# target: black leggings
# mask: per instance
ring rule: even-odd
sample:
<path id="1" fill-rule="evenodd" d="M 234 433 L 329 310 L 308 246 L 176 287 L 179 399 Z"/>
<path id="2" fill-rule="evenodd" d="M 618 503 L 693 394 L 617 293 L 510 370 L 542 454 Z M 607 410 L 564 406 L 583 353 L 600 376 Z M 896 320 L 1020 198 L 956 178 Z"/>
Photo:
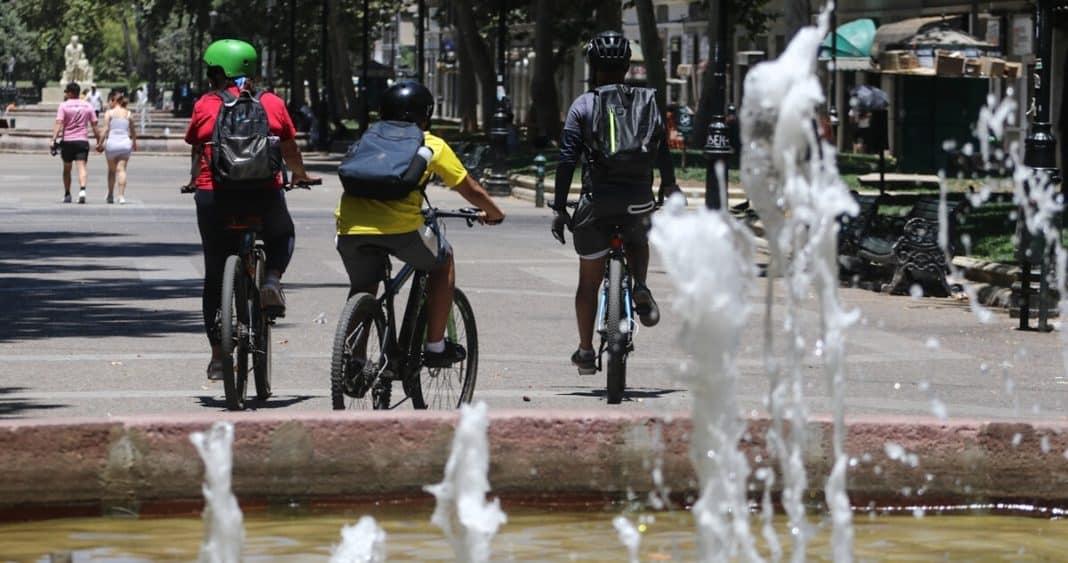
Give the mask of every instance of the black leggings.
<path id="1" fill-rule="evenodd" d="M 263 240 L 266 254 L 266 269 L 284 272 L 290 261 L 293 252 L 295 237 L 295 228 L 287 208 L 284 192 L 271 190 L 230 194 L 218 194 L 210 190 L 197 190 L 195 197 L 198 223 L 204 255 L 205 271 L 202 299 L 203 320 L 209 341 L 214 345 L 219 344 L 220 338 L 216 324 L 216 317 L 221 301 L 222 279 L 226 258 L 239 251 L 242 233 L 224 228 L 228 217 L 262 217 L 263 230 L 258 236 Z"/>

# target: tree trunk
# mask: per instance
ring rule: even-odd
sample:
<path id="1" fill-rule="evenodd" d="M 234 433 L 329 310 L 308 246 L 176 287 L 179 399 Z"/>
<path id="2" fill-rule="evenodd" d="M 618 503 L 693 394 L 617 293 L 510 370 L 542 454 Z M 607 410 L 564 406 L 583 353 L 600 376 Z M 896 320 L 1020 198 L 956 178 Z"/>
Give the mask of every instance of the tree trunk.
<path id="1" fill-rule="evenodd" d="M 618 0 L 602 0 L 596 10 L 595 20 L 597 27 L 597 32 L 612 30 L 613 31 L 622 31 L 622 3 Z"/>
<path id="2" fill-rule="evenodd" d="M 663 49 L 657 25 L 655 11 L 652 0 L 636 0 L 635 6 L 638 17 L 641 41 L 647 75 L 647 86 L 656 89 L 656 101 L 662 112 L 667 110 L 667 78 L 665 68 Z"/>
<path id="3" fill-rule="evenodd" d="M 338 17 L 340 8 L 338 0 L 330 0 L 330 11 L 331 17 L 328 31 L 333 39 L 330 43 L 330 56 L 332 69 L 331 78 L 336 100 L 333 114 L 335 118 L 351 118 L 356 117 L 358 109 L 356 92 L 351 78 L 352 74 L 352 66 L 351 61 L 346 43 L 346 39 L 352 31 L 342 24 L 342 18 Z"/>
<path id="4" fill-rule="evenodd" d="M 496 77 L 494 65 L 494 50 L 478 33 L 476 22 L 471 0 L 455 0 L 457 26 L 463 43 L 477 75 L 481 86 L 482 100 L 481 114 L 484 128 L 488 128 L 491 122 L 496 103 Z"/>
<path id="5" fill-rule="evenodd" d="M 131 34 L 128 19 L 128 17 L 120 11 L 120 19 L 122 27 L 126 54 L 126 70 L 128 75 L 132 75 L 135 71 L 133 52 L 133 48 L 131 38 Z"/>
<path id="6" fill-rule="evenodd" d="M 478 131 L 478 79 L 474 69 L 474 64 L 469 55 L 464 36 L 460 33 L 456 47 L 458 67 L 458 75 L 456 84 L 458 107 L 461 123 L 461 131 L 465 133 L 472 133 Z"/>
<path id="7" fill-rule="evenodd" d="M 535 139 L 555 139 L 559 138 L 561 128 L 559 103 L 555 77 L 556 61 L 553 45 L 554 31 L 554 0 L 535 0 L 535 54 L 534 69 L 530 87 L 531 103 L 529 123 L 532 127 Z"/>
<path id="8" fill-rule="evenodd" d="M 784 7 L 786 28 L 785 31 L 785 44 L 788 44 L 796 33 L 802 28 L 810 23 L 810 19 L 811 9 L 809 0 L 786 0 Z"/>

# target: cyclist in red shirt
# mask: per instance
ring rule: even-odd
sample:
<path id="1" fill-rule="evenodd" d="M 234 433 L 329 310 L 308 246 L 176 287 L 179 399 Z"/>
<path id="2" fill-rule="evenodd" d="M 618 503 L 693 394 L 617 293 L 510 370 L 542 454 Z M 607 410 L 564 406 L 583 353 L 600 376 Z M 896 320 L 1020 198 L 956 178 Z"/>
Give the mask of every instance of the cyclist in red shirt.
<path id="1" fill-rule="evenodd" d="M 252 90 L 252 85 L 248 79 L 256 73 L 259 55 L 253 46 L 243 41 L 224 39 L 212 43 L 206 50 L 203 57 L 212 91 L 197 100 L 184 140 L 193 146 L 195 198 L 198 223 L 205 259 L 205 276 L 202 299 L 204 324 L 213 354 L 207 370 L 208 379 L 222 379 L 222 349 L 217 319 L 220 305 L 222 278 L 226 257 L 238 251 L 241 235 L 225 227 L 226 218 L 236 216 L 254 216 L 262 218 L 262 231 L 259 236 L 263 239 L 267 256 L 265 280 L 260 291 L 263 306 L 284 309 L 285 301 L 281 286 L 281 278 L 291 258 L 294 246 L 294 226 L 287 208 L 280 174 L 262 190 L 225 191 L 215 189 L 211 167 L 211 141 L 216 118 L 222 105 L 222 99 L 216 92 L 226 89 L 237 96 L 241 89 Z M 264 92 L 258 97 L 268 117 L 270 135 L 278 137 L 283 158 L 293 174 L 292 183 L 310 182 L 318 179 L 307 174 L 295 137 L 296 131 L 282 100 L 271 92 Z"/>

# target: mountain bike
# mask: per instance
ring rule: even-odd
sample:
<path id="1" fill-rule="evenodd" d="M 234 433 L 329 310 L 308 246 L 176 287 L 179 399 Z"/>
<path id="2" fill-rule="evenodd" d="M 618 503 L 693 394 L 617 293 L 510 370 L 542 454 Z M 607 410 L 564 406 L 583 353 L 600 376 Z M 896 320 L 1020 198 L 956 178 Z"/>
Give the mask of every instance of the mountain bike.
<path id="1" fill-rule="evenodd" d="M 271 396 L 271 329 L 277 318 L 284 317 L 284 311 L 279 308 L 264 307 L 261 303 L 260 289 L 265 275 L 266 254 L 263 243 L 258 237 L 263 228 L 261 216 L 226 216 L 226 229 L 241 233 L 241 241 L 237 253 L 227 257 L 224 267 L 219 315 L 217 320 L 223 355 L 222 366 L 224 390 L 227 410 L 244 410 L 246 405 L 249 365 L 251 360 L 257 399 L 263 401 Z M 283 187 L 287 191 L 297 188 L 306 190 L 322 181 L 308 183 L 292 184 L 286 182 Z M 190 193 L 190 186 L 182 186 L 182 193 Z"/>
<path id="2" fill-rule="evenodd" d="M 465 294 L 456 287 L 446 326 L 446 339 L 465 347 L 467 358 L 447 368 L 427 368 L 421 363 L 426 337 L 426 316 L 425 303 L 429 272 L 416 270 L 406 263 L 393 278 L 387 261 L 384 289 L 379 296 L 360 292 L 348 299 L 339 318 L 334 340 L 331 365 L 331 394 L 333 409 L 392 409 L 409 399 L 415 409 L 440 408 L 453 409 L 471 401 L 477 376 L 478 354 L 477 330 L 473 310 Z M 471 227 L 483 215 L 479 209 L 470 208 L 448 211 L 431 208 L 423 211 L 428 225 L 438 225 L 437 218 L 461 218 Z M 395 311 L 395 298 L 410 279 L 411 287 L 399 326 Z M 394 381 L 400 381 L 406 398 L 394 404 L 391 397 Z M 438 255 L 443 256 L 445 242 L 444 233 L 438 232 Z"/>

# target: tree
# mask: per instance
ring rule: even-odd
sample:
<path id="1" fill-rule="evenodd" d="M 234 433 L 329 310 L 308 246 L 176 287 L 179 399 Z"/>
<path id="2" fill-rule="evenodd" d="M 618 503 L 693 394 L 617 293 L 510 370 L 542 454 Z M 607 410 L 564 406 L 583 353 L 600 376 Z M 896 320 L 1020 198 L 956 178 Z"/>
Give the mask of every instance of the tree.
<path id="1" fill-rule="evenodd" d="M 662 111 L 666 111 L 667 106 L 666 97 L 667 79 L 665 68 L 663 47 L 661 42 L 652 0 L 636 0 L 635 8 L 638 16 L 642 50 L 644 55 L 648 87 L 655 88 L 657 105 Z"/>

